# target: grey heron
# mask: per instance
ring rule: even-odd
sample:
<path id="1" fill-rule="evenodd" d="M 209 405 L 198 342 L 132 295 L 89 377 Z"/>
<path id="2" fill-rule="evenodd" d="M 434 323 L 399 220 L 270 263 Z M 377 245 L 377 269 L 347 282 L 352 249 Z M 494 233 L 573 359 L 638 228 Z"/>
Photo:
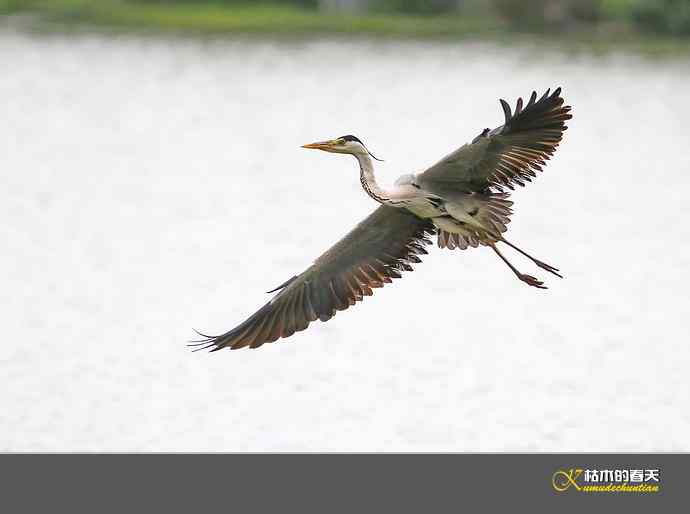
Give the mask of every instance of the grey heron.
<path id="1" fill-rule="evenodd" d="M 557 148 L 571 116 L 558 88 L 551 93 L 548 89 L 539 99 L 534 91 L 525 105 L 519 97 L 513 111 L 505 100 L 500 100 L 505 119 L 503 125 L 491 130 L 486 128 L 469 143 L 454 151 L 422 173 L 403 175 L 390 187 L 379 186 L 375 177 L 371 153 L 357 136 L 348 135 L 331 140 L 307 144 L 303 148 L 353 155 L 358 162 L 361 184 L 365 192 L 381 205 L 302 273 L 289 279 L 268 293 L 276 293 L 272 299 L 236 328 L 217 336 L 200 335 L 204 338 L 193 343 L 201 349 L 255 348 L 305 329 L 315 320 L 327 321 L 340 310 L 345 310 L 406 271 L 412 271 L 411 263 L 421 263 L 419 255 L 427 253 L 425 246 L 431 243 L 430 237 L 435 235 L 440 248 L 464 250 L 481 246 L 491 248 L 522 282 L 537 288 L 546 289 L 542 281 L 517 269 L 496 247 L 499 242 L 511 247 L 545 271 L 562 278 L 558 269 L 535 258 L 504 238 L 512 211 L 508 191 L 531 181 Z"/>

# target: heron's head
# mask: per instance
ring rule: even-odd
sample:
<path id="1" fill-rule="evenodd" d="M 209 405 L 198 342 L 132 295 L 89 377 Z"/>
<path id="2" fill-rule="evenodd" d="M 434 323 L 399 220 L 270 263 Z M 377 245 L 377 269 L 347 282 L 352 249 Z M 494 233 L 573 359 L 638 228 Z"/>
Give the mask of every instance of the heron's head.
<path id="1" fill-rule="evenodd" d="M 368 155 L 375 159 L 381 161 L 372 154 L 356 136 L 350 135 L 346 135 L 335 139 L 303 145 L 302 148 L 317 149 L 328 152 L 335 153 Z"/>

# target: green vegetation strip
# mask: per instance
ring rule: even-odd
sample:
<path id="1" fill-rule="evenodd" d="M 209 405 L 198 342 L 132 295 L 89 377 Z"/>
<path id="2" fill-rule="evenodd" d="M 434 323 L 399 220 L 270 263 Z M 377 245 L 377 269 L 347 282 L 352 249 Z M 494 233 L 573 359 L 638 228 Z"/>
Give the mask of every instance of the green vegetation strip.
<path id="1" fill-rule="evenodd" d="M 366 34 L 388 36 L 434 37 L 471 35 L 500 29 L 501 24 L 488 18 L 452 16 L 417 16 L 398 14 L 373 14 L 365 16 L 345 15 L 337 13 L 327 13 L 281 5 L 233 6 L 200 2 L 154 3 L 142 3 L 112 0 L 89 1 L 85 0 L 0 0 L 0 12 L 5 14 L 21 12 L 34 13 L 49 21 L 63 23 L 83 23 L 130 28 L 138 28 L 207 33 L 259 33 L 296 34 L 319 33 L 346 34 Z"/>
<path id="2" fill-rule="evenodd" d="M 609 7 L 614 4 L 620 12 L 608 12 L 608 21 L 598 25 L 583 26 L 574 30 L 520 32 L 495 16 L 484 14 L 467 15 L 453 14 L 423 16 L 419 15 L 373 13 L 361 16 L 338 13 L 327 13 L 316 10 L 283 5 L 271 5 L 267 3 L 235 5 L 209 0 L 144 1 L 128 0 L 0 0 L 0 14 L 30 14 L 32 20 L 38 20 L 38 27 L 48 29 L 81 26 L 96 26 L 145 32 L 157 31 L 200 34 L 251 34 L 277 36 L 344 35 L 359 35 L 381 37 L 432 39 L 472 38 L 508 44 L 523 43 L 564 50 L 605 53 L 615 49 L 655 56 L 670 56 L 690 53 L 690 39 L 641 32 L 625 19 L 622 0 L 606 0 Z"/>

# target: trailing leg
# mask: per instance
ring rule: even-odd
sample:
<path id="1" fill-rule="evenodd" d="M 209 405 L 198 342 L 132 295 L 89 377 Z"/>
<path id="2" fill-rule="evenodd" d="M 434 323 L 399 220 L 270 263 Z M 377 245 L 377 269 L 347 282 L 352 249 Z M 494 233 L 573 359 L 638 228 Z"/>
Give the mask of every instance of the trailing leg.
<path id="1" fill-rule="evenodd" d="M 499 236 L 499 240 L 503 242 L 520 253 L 524 256 L 531 260 L 539 267 L 559 277 L 560 278 L 564 277 L 558 273 L 558 269 L 539 260 L 533 257 L 518 247 L 511 243 L 501 236 Z"/>
<path id="2" fill-rule="evenodd" d="M 494 243 L 489 243 L 489 245 L 514 273 L 518 279 L 526 283 L 531 286 L 542 289 L 547 289 L 547 287 L 543 285 L 543 282 L 532 276 L 519 272 L 501 253 L 496 247 Z"/>

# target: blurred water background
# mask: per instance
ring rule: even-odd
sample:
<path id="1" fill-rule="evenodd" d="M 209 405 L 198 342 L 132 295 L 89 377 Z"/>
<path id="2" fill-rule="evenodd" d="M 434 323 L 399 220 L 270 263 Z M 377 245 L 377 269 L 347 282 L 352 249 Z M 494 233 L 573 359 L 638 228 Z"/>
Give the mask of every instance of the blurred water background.
<path id="1" fill-rule="evenodd" d="M 4 341 L 0 355 L 0 450 L 317 451 L 690 450 L 689 323 L 690 249 L 687 220 L 690 61 L 681 57 L 648 58 L 617 50 L 603 55 L 470 40 L 444 41 L 358 38 L 199 38 L 170 35 L 34 32 L 6 22 L 0 31 L 0 293 Z M 509 99 L 560 85 L 575 114 L 560 149 L 539 179 L 513 195 L 517 209 L 509 229 L 513 240 L 563 271 L 565 280 L 546 275 L 514 255 L 518 267 L 548 280 L 548 292 L 521 285 L 489 250 L 451 252 L 434 249 L 415 270 L 354 307 L 289 339 L 251 351 L 191 354 L 185 345 L 194 327 L 214 334 L 232 327 L 266 301 L 265 292 L 301 270 L 376 206 L 360 189 L 354 159 L 299 149 L 306 142 L 354 133 L 386 161 L 377 165 L 381 183 L 421 169 L 503 119 L 497 98 Z"/>

